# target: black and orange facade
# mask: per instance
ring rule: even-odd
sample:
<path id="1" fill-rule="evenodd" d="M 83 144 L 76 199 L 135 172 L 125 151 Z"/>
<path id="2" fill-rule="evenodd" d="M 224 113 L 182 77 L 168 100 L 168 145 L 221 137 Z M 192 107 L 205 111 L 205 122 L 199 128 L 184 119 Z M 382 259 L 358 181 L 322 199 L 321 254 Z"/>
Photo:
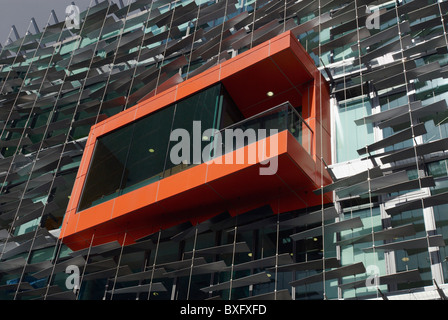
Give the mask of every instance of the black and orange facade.
<path id="1" fill-rule="evenodd" d="M 424 0 L 377 1 L 261 0 L 94 0 L 87 6 L 79 5 L 79 26 L 74 26 L 49 8 L 49 25 L 39 27 L 34 18 L 22 37 L 13 26 L 10 37 L 0 49 L 0 300 L 384 300 L 401 299 L 446 300 L 448 295 L 448 217 L 448 24 L 448 1 Z"/>
<path id="2" fill-rule="evenodd" d="M 237 56 L 179 84 L 164 90 L 128 109 L 95 125 L 91 129 L 67 210 L 60 237 L 67 246 L 76 250 L 117 240 L 121 243 L 130 244 L 161 229 L 166 229 L 187 222 L 195 225 L 227 211 L 232 217 L 268 205 L 274 214 L 318 206 L 322 203 L 321 197 L 312 191 L 332 182 L 324 166 L 331 164 L 330 147 L 329 90 L 327 83 L 300 44 L 290 32 L 286 32 Z M 151 131 L 159 141 L 158 151 L 165 157 L 167 153 L 169 133 L 180 126 L 170 128 L 171 124 L 185 120 L 188 114 L 192 115 L 190 126 L 194 120 L 200 120 L 204 128 L 213 122 L 202 114 L 215 114 L 214 102 L 221 90 L 213 90 L 211 99 L 194 98 L 202 92 L 218 85 L 222 86 L 240 117 L 227 121 L 230 126 L 242 122 L 246 119 L 262 122 L 264 113 L 278 118 L 284 115 L 271 110 L 285 103 L 292 109 L 300 109 L 303 119 L 286 120 L 285 124 L 295 122 L 302 134 L 301 141 L 296 140 L 287 125 L 280 122 L 277 135 L 264 138 L 266 150 L 270 150 L 270 139 L 278 140 L 277 154 L 266 153 L 267 159 L 276 158 L 278 166 L 273 174 L 260 176 L 260 167 L 265 159 L 259 158 L 253 163 L 249 162 L 250 145 L 244 146 L 245 163 L 236 163 L 236 149 L 231 156 L 234 161 L 216 159 L 181 169 L 162 162 L 160 169 L 149 170 L 148 177 L 144 176 L 145 167 L 155 164 L 141 160 L 135 170 L 141 181 L 129 183 L 121 189 L 131 188 L 131 191 L 117 193 L 109 200 L 103 200 L 97 205 L 94 200 L 84 205 L 82 199 L 101 189 L 101 177 L 107 177 L 105 184 L 117 188 L 117 184 L 110 181 L 110 176 L 122 176 L 110 162 L 99 162 L 95 167 L 92 163 L 102 138 L 134 123 L 138 126 L 141 120 L 150 119 L 142 125 L 146 131 L 157 123 L 164 123 L 167 127 Z M 152 142 L 150 137 L 144 137 L 145 144 L 137 146 L 148 152 Z M 131 158 L 135 150 L 131 146 L 128 151 L 119 151 Z M 135 127 L 135 139 L 141 139 L 141 132 Z M 326 194 L 324 204 L 331 203 L 332 199 Z M 162 111 L 167 114 L 168 120 L 162 120 Z M 169 110 L 169 106 L 178 106 L 175 111 Z M 152 115 L 160 118 L 151 122 Z M 89 188 L 89 178 L 94 187 Z M 135 187 L 139 182 L 143 187 Z M 185 106 L 182 111 L 182 100 Z"/>

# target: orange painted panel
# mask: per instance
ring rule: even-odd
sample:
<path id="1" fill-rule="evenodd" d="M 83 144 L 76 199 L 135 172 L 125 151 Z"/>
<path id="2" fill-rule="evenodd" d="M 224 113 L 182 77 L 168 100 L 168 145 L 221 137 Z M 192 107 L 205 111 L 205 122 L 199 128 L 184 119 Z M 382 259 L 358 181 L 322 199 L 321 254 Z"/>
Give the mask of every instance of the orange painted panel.
<path id="1" fill-rule="evenodd" d="M 110 220 L 112 215 L 115 199 L 114 199 L 101 203 L 95 206 L 77 213 L 79 216 L 79 218 L 76 230 L 77 232 L 96 226 L 100 222 L 104 222 Z"/>
<path id="2" fill-rule="evenodd" d="M 246 110 L 268 99 L 271 107 L 275 106 L 273 99 L 269 99 L 267 95 L 270 91 L 274 93 L 274 98 L 280 94 L 287 91 L 290 92 L 289 96 L 299 96 L 301 93 L 294 91 L 290 91 L 291 85 L 288 80 L 278 68 L 272 60 L 266 59 L 241 71 L 238 73 L 223 80 L 224 85 L 243 114 L 247 114 Z M 279 103 L 282 103 L 291 99 L 284 95 L 284 100 Z M 267 81 L 268 78 L 273 80 L 271 81 Z M 254 112 L 250 112 L 250 114 L 254 114 Z"/>
<path id="3" fill-rule="evenodd" d="M 116 218 L 133 212 L 140 209 L 155 203 L 156 201 L 157 193 L 159 182 L 155 182 L 145 186 L 122 195 L 116 198 L 112 213 L 112 218 Z"/>
<path id="4" fill-rule="evenodd" d="M 74 210 L 76 210 L 81 197 L 82 190 L 86 179 L 86 175 L 82 175 L 82 176 L 76 178 L 75 181 L 74 186 L 71 193 L 67 208 L 67 211 Z"/>
<path id="5" fill-rule="evenodd" d="M 319 76 L 314 82 L 315 85 L 314 110 L 315 117 L 321 121 L 324 128 L 329 132 L 331 132 L 331 123 L 330 96 L 329 89 L 328 85 L 323 77 L 319 75 Z"/>
<path id="6" fill-rule="evenodd" d="M 91 143 L 93 144 L 86 145 L 84 149 L 83 156 L 81 160 L 77 175 L 79 177 L 88 173 L 88 171 L 95 147 L 95 143 Z"/>
<path id="7" fill-rule="evenodd" d="M 208 165 L 207 178 L 206 182 L 209 183 L 214 180 L 219 179 L 223 177 L 249 167 L 262 161 L 266 158 L 260 158 L 259 155 L 263 155 L 263 152 L 259 152 L 259 147 L 263 147 L 267 150 L 264 154 L 269 157 L 278 155 L 287 152 L 287 131 L 282 131 L 276 135 L 268 137 L 265 140 L 266 145 L 263 145 L 263 140 L 262 140 L 240 149 L 223 155 L 213 161 L 205 162 Z M 276 154 L 271 155 L 269 151 L 277 149 Z M 270 142 L 276 143 L 278 145 L 271 148 Z M 256 153 L 256 157 L 252 157 L 254 150 Z"/>
<path id="8" fill-rule="evenodd" d="M 275 174 L 271 175 L 260 175 L 260 165 L 252 165 L 224 176 L 222 178 L 208 182 L 208 185 L 225 200 L 226 206 L 230 209 L 236 209 L 243 207 L 256 204 L 257 206 L 261 206 L 267 203 L 272 192 L 279 189 L 284 184 Z"/>
<path id="9" fill-rule="evenodd" d="M 104 128 L 104 121 L 102 121 L 102 122 L 91 127 L 88 138 L 86 142 L 86 146 L 88 146 L 92 144 L 95 144 L 97 139 L 97 136 L 99 136 Z"/>
<path id="10" fill-rule="evenodd" d="M 219 82 L 220 72 L 220 65 L 212 68 L 181 83 L 177 87 L 176 101 L 182 99 L 199 91 Z"/>
<path id="11" fill-rule="evenodd" d="M 172 197 L 172 196 L 190 189 L 196 188 L 204 184 L 206 180 L 207 166 L 203 164 L 192 167 L 188 169 L 173 175 L 165 178 L 160 182 L 159 189 L 157 195 L 157 201 Z"/>
<path id="12" fill-rule="evenodd" d="M 135 119 L 138 119 L 169 105 L 175 102 L 176 100 L 177 86 L 172 88 L 164 91 L 150 99 L 146 100 L 140 104 L 137 105 L 137 111 L 136 109 Z M 107 132 L 106 130 L 103 134 Z"/>
<path id="13" fill-rule="evenodd" d="M 62 238 L 68 235 L 70 235 L 76 232 L 76 228 L 78 219 L 79 217 L 76 213 L 76 209 L 66 211 L 64 218 L 64 220 L 61 227 L 60 238 Z"/>
<path id="14" fill-rule="evenodd" d="M 270 206 L 275 214 L 279 214 L 292 211 L 298 208 L 303 208 L 307 205 L 306 201 L 298 196 L 295 192 L 291 190 L 285 189 L 283 193 L 270 202 Z"/>
<path id="15" fill-rule="evenodd" d="M 202 184 L 201 186 L 178 193 L 169 198 L 158 201 L 158 204 L 166 210 L 166 214 L 159 217 L 161 225 L 170 226 L 179 224 L 185 222 L 190 221 L 193 225 L 204 220 L 208 217 L 215 215 L 224 210 L 224 206 L 223 199 L 212 189 L 207 184 Z"/>
<path id="16" fill-rule="evenodd" d="M 274 55 L 286 49 L 291 47 L 292 42 L 297 41 L 294 37 L 291 37 L 291 32 L 287 31 L 267 41 L 269 43 L 269 47 L 270 51 L 269 50 L 269 55 Z"/>
<path id="17" fill-rule="evenodd" d="M 247 165 L 242 169 L 237 165 L 218 165 L 210 163 L 200 165 L 170 177 L 172 181 L 164 180 L 159 181 L 159 188 L 163 190 L 165 181 L 168 192 L 172 186 L 176 191 L 155 203 L 143 195 L 148 188 L 156 189 L 157 183 L 148 186 L 91 208 L 77 214 L 80 218 L 76 232 L 84 231 L 84 238 L 94 233 L 96 241 L 109 241 L 113 239 L 113 235 L 118 236 L 123 229 L 132 234 L 133 230 L 138 230 L 137 234 L 128 239 L 141 237 L 143 233 L 142 229 L 146 224 L 148 233 L 156 226 L 170 226 L 182 222 L 208 218 L 225 210 L 236 212 L 274 202 L 279 193 L 283 195 L 287 192 L 295 200 L 288 200 L 280 207 L 289 208 L 289 203 L 302 204 L 308 203 L 295 192 L 288 191 L 296 187 L 313 189 L 315 186 L 307 182 L 314 169 L 310 164 L 311 172 L 306 172 L 306 162 L 313 164 L 306 152 L 290 134 L 285 131 L 279 134 L 282 138 L 279 149 L 279 172 L 273 175 L 263 176 L 259 174 L 260 164 Z M 197 182 L 195 187 L 184 182 L 182 174 L 189 171 L 202 172 L 202 167 L 208 167 L 208 173 L 216 171 L 215 178 L 204 183 L 203 176 Z M 111 212 L 114 212 L 113 216 L 119 219 L 110 219 Z M 299 165 L 291 160 L 297 158 Z M 175 187 L 178 183 L 182 187 Z"/>
<path id="18" fill-rule="evenodd" d="M 78 234 L 73 234 L 67 237 L 61 238 L 63 240 L 64 244 L 68 246 L 71 250 L 75 251 L 83 249 L 87 247 L 89 247 L 90 243 L 88 240 L 83 237 L 81 233 L 76 233 Z"/>
<path id="19" fill-rule="evenodd" d="M 119 113 L 115 116 L 108 118 L 104 124 L 104 129 L 102 133 L 100 134 L 104 134 L 106 132 L 110 132 L 127 124 L 130 123 L 135 120 L 136 112 L 136 110 L 129 109 Z"/>
<path id="20" fill-rule="evenodd" d="M 284 91 L 276 92 L 273 97 L 269 97 L 263 100 L 259 103 L 254 104 L 244 110 L 243 114 L 247 117 L 253 116 L 270 108 L 273 106 L 279 105 L 285 102 L 289 102 L 293 107 L 297 107 L 301 105 L 301 100 L 300 91 L 295 88 L 289 88 Z M 266 95 L 265 91 L 263 94 Z"/>
<path id="21" fill-rule="evenodd" d="M 322 100 L 321 99 L 322 106 L 321 110 L 318 110 L 322 112 L 318 114 L 323 127 L 326 131 L 330 133 L 331 131 L 331 117 L 330 96 L 330 91 L 329 87 L 327 83 L 323 78 L 321 83 L 320 81 L 321 88 Z"/>
<path id="22" fill-rule="evenodd" d="M 296 57 L 300 60 L 302 64 L 305 68 L 310 74 L 312 78 L 316 78 L 319 73 L 320 75 L 320 73 L 315 66 L 315 62 L 314 61 L 306 51 L 301 44 L 294 36 L 291 32 L 290 35 L 292 40 L 291 43 L 290 48 L 294 53 Z"/>
<path id="23" fill-rule="evenodd" d="M 327 132 L 323 126 L 322 131 L 322 152 L 323 152 L 322 156 L 325 162 L 328 165 L 332 164 L 331 149 L 331 137 L 330 133 Z"/>
<path id="24" fill-rule="evenodd" d="M 270 48 L 268 42 L 258 46 L 253 49 L 249 52 L 245 52 L 246 54 L 239 55 L 234 58 L 227 61 L 222 64 L 220 76 L 220 80 L 224 80 L 228 77 L 233 75 L 240 71 L 244 70 L 250 66 L 262 61 L 269 57 Z"/>
<path id="25" fill-rule="evenodd" d="M 275 63 L 283 72 L 284 74 L 291 83 L 293 85 L 297 87 L 302 85 L 314 79 L 311 74 L 306 71 L 302 72 L 297 72 L 299 66 L 302 70 L 306 70 L 301 60 L 296 56 L 292 50 L 284 50 L 273 56 L 271 58 Z"/>
<path id="26" fill-rule="evenodd" d="M 305 120 L 308 118 L 313 118 L 315 117 L 315 113 L 313 108 L 314 98 L 314 82 L 311 82 L 301 90 L 303 94 L 302 97 L 302 116 Z"/>

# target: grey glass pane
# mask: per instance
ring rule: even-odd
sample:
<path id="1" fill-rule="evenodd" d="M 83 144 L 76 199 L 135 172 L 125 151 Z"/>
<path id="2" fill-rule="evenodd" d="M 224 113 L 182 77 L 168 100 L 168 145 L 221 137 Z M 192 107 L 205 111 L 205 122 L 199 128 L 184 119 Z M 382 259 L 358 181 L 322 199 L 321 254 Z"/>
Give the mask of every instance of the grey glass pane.
<path id="1" fill-rule="evenodd" d="M 123 174 L 127 174 L 125 171 L 125 165 L 132 136 L 133 126 L 127 126 L 98 139 L 84 189 L 80 203 L 79 210 L 85 209 L 93 205 L 95 205 L 116 197 L 119 191 Z"/>
<path id="2" fill-rule="evenodd" d="M 326 280 L 342 278 L 343 277 L 353 275 L 364 273 L 366 270 L 363 263 L 361 262 L 351 265 L 345 266 L 325 272 L 325 278 Z M 324 277 L 322 272 L 314 275 L 304 278 L 290 282 L 290 285 L 294 287 L 298 286 L 305 285 L 321 281 Z"/>
<path id="3" fill-rule="evenodd" d="M 274 291 L 276 292 L 262 294 L 250 297 L 241 299 L 242 300 L 292 300 L 292 298 L 288 289 L 283 289 L 285 290 Z"/>
<path id="4" fill-rule="evenodd" d="M 201 135 L 207 129 L 219 129 L 219 117 L 221 102 L 221 85 L 217 85 L 209 88 L 199 93 L 185 99 L 179 102 L 176 107 L 173 123 L 173 131 L 186 133 L 186 136 L 182 136 L 177 140 L 170 141 L 169 153 L 169 157 L 166 162 L 164 177 L 172 175 L 181 171 L 194 164 L 200 164 L 202 161 L 202 150 L 210 143 L 208 137 Z M 181 142 L 186 148 L 178 148 Z M 190 141 L 183 141 L 187 139 Z"/>
<path id="5" fill-rule="evenodd" d="M 302 126 L 303 122 L 298 113 L 296 113 L 288 103 L 285 103 L 268 110 L 222 129 L 214 138 L 220 138 L 216 141 L 218 146 L 220 140 L 221 143 L 221 154 L 222 154 L 229 153 L 254 143 L 265 136 L 267 137 L 278 132 L 288 129 L 301 144 L 303 134 L 302 131 Z M 215 157 L 219 156 L 220 154 L 214 154 Z"/>
<path id="6" fill-rule="evenodd" d="M 223 124 L 233 123 L 240 119 L 235 106 L 224 90 L 223 86 L 219 84 L 202 91 L 183 100 L 116 130 L 98 139 L 85 187 L 83 193 L 79 210 L 85 209 L 116 197 L 181 171 L 193 164 L 198 164 L 202 162 L 202 151 L 210 141 L 202 136 L 202 132 L 208 129 L 218 129 Z M 171 156 L 171 149 L 181 142 L 187 142 L 187 147 L 181 150 L 182 161 L 175 162 Z M 172 130 L 180 129 L 187 134 L 186 140 L 170 141 Z M 194 138 L 200 139 L 200 148 L 194 149 Z"/>
<path id="7" fill-rule="evenodd" d="M 161 179 L 165 161 L 174 109 L 174 105 L 164 109 L 136 122 L 134 126 L 133 137 L 130 146 L 125 168 L 125 174 L 121 185 L 122 193 L 128 192 Z"/>

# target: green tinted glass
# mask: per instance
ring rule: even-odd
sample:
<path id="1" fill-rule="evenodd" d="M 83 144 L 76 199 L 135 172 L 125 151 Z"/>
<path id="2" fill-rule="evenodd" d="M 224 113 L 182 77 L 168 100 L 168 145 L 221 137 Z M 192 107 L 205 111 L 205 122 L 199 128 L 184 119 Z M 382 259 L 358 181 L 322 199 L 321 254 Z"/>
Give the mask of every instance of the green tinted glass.
<path id="1" fill-rule="evenodd" d="M 126 168 L 121 187 L 125 193 L 159 180 L 162 176 L 168 146 L 172 120 L 174 109 L 173 105 L 149 116 L 135 123 L 134 128 L 133 137 L 131 143 L 128 157 L 126 163 Z"/>
<path id="2" fill-rule="evenodd" d="M 99 139 L 96 144 L 93 157 L 80 203 L 79 210 L 82 210 L 94 205 L 101 203 L 115 197 L 119 193 L 121 182 L 124 172 L 126 160 L 128 153 L 134 127 L 134 124 L 120 129 L 109 134 Z"/>

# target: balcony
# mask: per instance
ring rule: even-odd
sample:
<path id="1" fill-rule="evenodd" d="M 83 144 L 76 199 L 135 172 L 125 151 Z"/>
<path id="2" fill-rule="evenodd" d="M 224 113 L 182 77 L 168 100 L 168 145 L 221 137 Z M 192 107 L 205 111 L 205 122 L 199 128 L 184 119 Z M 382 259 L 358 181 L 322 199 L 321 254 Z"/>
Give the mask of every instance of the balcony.
<path id="1" fill-rule="evenodd" d="M 270 154 L 277 152 L 278 144 L 271 144 L 272 150 L 264 150 L 260 143 L 265 138 L 277 133 L 288 130 L 295 139 L 311 154 L 310 148 L 312 139 L 313 131 L 292 105 L 288 102 L 265 111 L 220 130 L 207 128 L 202 128 L 202 121 L 194 121 L 188 130 L 184 128 L 177 128 L 171 131 L 171 136 L 177 132 L 182 133 L 181 141 L 176 142 L 156 134 L 156 141 L 151 141 L 150 137 L 141 134 L 139 126 L 145 129 L 156 121 L 162 121 L 161 116 L 150 122 L 145 119 L 136 123 L 132 127 L 125 127 L 99 140 L 95 149 L 91 166 L 78 211 L 84 210 L 115 198 L 189 169 L 205 162 L 225 164 L 255 164 L 258 157 L 266 157 Z M 265 170 L 267 175 L 276 173 L 277 168 L 260 169 L 261 173 Z M 169 134 L 163 128 L 158 132 Z M 165 141 L 166 147 L 162 146 L 160 141 Z M 165 123 L 173 121 L 170 117 Z M 161 156 L 156 155 L 157 151 Z"/>
<path id="2" fill-rule="evenodd" d="M 92 127 L 61 231 L 61 238 L 72 249 L 85 248 L 94 239 L 93 245 L 116 240 L 131 243 L 156 231 L 186 222 L 198 223 L 223 212 L 237 215 L 267 204 L 277 213 L 320 205 L 323 199 L 311 191 L 332 181 L 323 169 L 321 157 L 329 164 L 328 103 L 328 89 L 304 50 L 290 32 L 273 39 L 176 86 L 166 90 L 131 108 Z M 325 195 L 324 202 L 332 201 L 331 197 Z"/>
<path id="3" fill-rule="evenodd" d="M 206 140 L 216 141 L 212 149 L 220 152 L 210 155 L 210 160 L 215 159 L 223 154 L 229 153 L 244 147 L 258 140 L 260 136 L 267 137 L 273 134 L 287 130 L 306 151 L 311 157 L 311 143 L 313 139 L 313 130 L 303 119 L 299 112 L 288 101 L 284 103 L 243 120 L 237 123 L 231 125 L 217 132 L 210 137 L 202 137 Z M 239 143 L 235 144 L 233 139 L 237 139 Z M 241 135 L 248 139 L 240 139 Z"/>

